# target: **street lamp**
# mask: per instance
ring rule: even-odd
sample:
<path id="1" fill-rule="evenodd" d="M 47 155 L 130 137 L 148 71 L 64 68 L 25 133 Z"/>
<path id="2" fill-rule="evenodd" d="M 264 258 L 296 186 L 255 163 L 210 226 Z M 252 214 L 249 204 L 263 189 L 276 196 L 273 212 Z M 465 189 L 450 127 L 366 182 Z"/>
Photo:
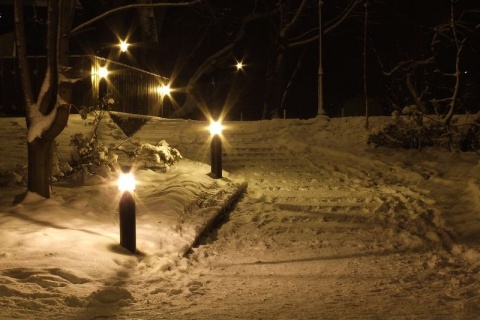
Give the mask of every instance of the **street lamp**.
<path id="1" fill-rule="evenodd" d="M 129 43 L 126 43 L 128 42 L 122 40 L 119 45 L 121 52 L 125 53 L 128 49 L 129 45 Z"/>
<path id="2" fill-rule="evenodd" d="M 223 128 L 220 121 L 213 121 L 210 125 L 210 134 L 213 135 L 211 142 L 211 176 L 216 179 L 222 178 L 222 146 L 221 135 Z"/>
<path id="3" fill-rule="evenodd" d="M 122 194 L 119 203 L 120 239 L 120 245 L 134 254 L 136 251 L 136 213 L 135 202 L 133 194 L 136 184 L 135 179 L 129 168 L 125 168 L 118 178 L 118 187 Z"/>
<path id="4" fill-rule="evenodd" d="M 236 66 L 235 64 L 237 71 L 243 70 L 244 65 L 245 66 L 242 61 L 237 61 Z"/>
<path id="5" fill-rule="evenodd" d="M 160 94 L 162 98 L 165 96 L 169 96 L 171 92 L 171 89 L 169 84 L 163 84 L 157 88 L 158 93 Z"/>
<path id="6" fill-rule="evenodd" d="M 108 76 L 109 72 L 106 66 L 101 66 L 103 67 L 98 67 L 98 69 L 97 73 L 100 78 L 106 78 Z"/>

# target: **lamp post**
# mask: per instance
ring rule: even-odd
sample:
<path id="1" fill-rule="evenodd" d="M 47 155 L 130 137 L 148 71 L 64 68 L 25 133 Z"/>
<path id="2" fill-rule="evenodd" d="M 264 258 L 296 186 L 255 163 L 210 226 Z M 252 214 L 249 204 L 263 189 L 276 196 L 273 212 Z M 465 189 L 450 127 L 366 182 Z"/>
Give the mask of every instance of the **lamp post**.
<path id="1" fill-rule="evenodd" d="M 221 135 L 223 129 L 221 123 L 218 121 L 210 123 L 210 132 L 213 136 L 211 142 L 211 176 L 216 179 L 222 178 L 222 143 L 220 135 Z"/>
<path id="2" fill-rule="evenodd" d="M 125 170 L 119 175 L 118 187 L 122 194 L 119 203 L 120 239 L 120 245 L 133 253 L 136 253 L 136 211 L 133 193 L 136 183 L 133 174 L 129 170 Z"/>

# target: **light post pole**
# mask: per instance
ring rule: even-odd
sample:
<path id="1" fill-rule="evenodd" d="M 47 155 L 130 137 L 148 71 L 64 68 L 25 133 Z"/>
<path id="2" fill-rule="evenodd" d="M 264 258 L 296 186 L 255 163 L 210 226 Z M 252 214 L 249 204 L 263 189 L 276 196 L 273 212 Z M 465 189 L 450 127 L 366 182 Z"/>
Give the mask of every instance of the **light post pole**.
<path id="1" fill-rule="evenodd" d="M 319 29 L 319 39 L 318 43 L 319 53 L 318 61 L 319 59 L 318 74 L 318 95 L 317 93 L 318 101 L 318 107 L 317 116 L 326 115 L 324 108 L 323 101 L 323 64 L 322 59 L 323 61 L 322 48 L 323 35 L 322 16 L 322 10 L 323 0 L 318 0 L 318 7 Z"/>
<path id="2" fill-rule="evenodd" d="M 131 252 L 136 254 L 136 207 L 133 193 L 136 184 L 134 176 L 129 169 L 123 171 L 120 175 L 118 182 L 118 187 L 122 194 L 119 203 L 119 213 L 120 235 L 120 245 Z"/>
<path id="3" fill-rule="evenodd" d="M 217 121 L 210 124 L 210 132 L 213 136 L 211 142 L 211 176 L 216 179 L 222 178 L 222 143 L 221 139 L 222 127 L 221 122 Z"/>

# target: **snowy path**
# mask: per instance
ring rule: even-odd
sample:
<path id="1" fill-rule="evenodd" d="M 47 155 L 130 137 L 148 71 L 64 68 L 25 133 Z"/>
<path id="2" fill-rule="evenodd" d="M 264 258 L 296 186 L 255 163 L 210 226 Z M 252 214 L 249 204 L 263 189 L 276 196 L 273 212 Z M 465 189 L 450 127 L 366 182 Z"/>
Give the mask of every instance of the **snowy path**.
<path id="1" fill-rule="evenodd" d="M 447 250 L 451 244 L 449 235 L 436 225 L 434 200 L 428 197 L 428 191 L 417 187 L 424 179 L 421 174 L 406 172 L 401 167 L 327 147 L 309 146 L 316 149 L 312 157 L 297 156 L 289 150 L 268 144 L 265 133 L 261 148 L 256 141 L 259 132 L 249 132 L 246 127 L 243 134 L 236 134 L 228 141 L 237 148 L 226 152 L 225 167 L 233 169 L 231 174 L 246 177 L 249 184 L 248 194 L 239 204 L 226 223 L 190 255 L 198 263 L 194 268 L 200 282 L 206 284 L 202 295 L 194 295 L 169 311 L 175 316 L 197 319 L 335 319 L 381 318 L 464 319 L 480 314 L 477 277 L 478 269 L 456 259 Z"/>
<path id="2" fill-rule="evenodd" d="M 116 250 L 115 201 L 100 201 L 111 197 L 113 186 L 83 186 L 69 189 L 67 194 L 14 212 L 21 218 L 13 228 L 4 227 L 4 248 L 0 255 L 3 269 L 0 278 L 0 318 L 39 319 L 416 319 L 474 319 L 480 316 L 480 293 L 479 202 L 480 166 L 477 155 L 374 149 L 366 146 L 361 118 L 243 122 L 228 123 L 224 135 L 224 179 L 215 183 L 207 176 L 209 159 L 208 133 L 205 122 L 151 118 L 131 140 L 154 143 L 164 139 L 189 159 L 165 176 L 151 176 L 145 171 L 139 196 L 156 210 L 163 200 L 172 200 L 179 218 L 192 212 L 188 201 L 212 202 L 212 194 L 224 183 L 237 178 L 248 181 L 248 191 L 221 226 L 204 237 L 186 257 L 165 254 L 158 250 L 151 254 L 130 256 Z M 150 214 L 138 216 L 140 225 L 153 236 L 149 244 L 178 243 L 174 235 L 185 233 L 181 220 L 159 220 Z M 127 138 L 119 129 L 108 125 L 100 128 L 105 142 L 113 146 Z M 79 118 L 74 118 L 58 141 L 68 147 L 70 135 L 83 125 Z M 18 191 L 18 187 L 4 189 L 0 204 L 5 206 Z M 24 127 L 18 120 L 7 127 L 11 135 L 20 135 Z M 23 148 L 17 156 L 12 152 L 3 167 L 25 157 Z M 3 143 L 16 151 L 20 139 L 14 138 Z M 11 221 L 12 211 L 6 210 L 2 224 Z M 212 184 L 205 192 L 196 186 Z M 83 249 L 71 252 L 70 247 Z M 173 192 L 168 196 L 165 188 Z"/>

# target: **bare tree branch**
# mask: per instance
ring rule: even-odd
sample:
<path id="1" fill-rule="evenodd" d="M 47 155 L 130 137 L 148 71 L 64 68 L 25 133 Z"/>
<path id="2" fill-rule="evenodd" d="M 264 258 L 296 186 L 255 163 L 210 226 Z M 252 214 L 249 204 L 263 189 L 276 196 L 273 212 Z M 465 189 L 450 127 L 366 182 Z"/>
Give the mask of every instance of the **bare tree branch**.
<path id="1" fill-rule="evenodd" d="M 174 3 L 166 3 L 144 4 L 133 4 L 120 7 L 110 10 L 94 18 L 79 25 L 71 30 L 70 34 L 73 35 L 77 33 L 84 28 L 114 13 L 135 8 L 141 8 L 164 7 L 180 7 L 193 5 L 202 1 L 200 0 L 195 0 L 190 2 Z"/>
<path id="2" fill-rule="evenodd" d="M 294 16 L 290 21 L 289 23 L 285 25 L 285 26 L 281 31 L 281 35 L 285 35 L 288 33 L 292 26 L 294 26 L 298 21 L 304 9 L 305 9 L 307 0 L 303 0 L 301 4 L 299 6 Z"/>
<path id="3" fill-rule="evenodd" d="M 350 16 L 351 13 L 356 6 L 364 1 L 365 0 L 352 0 L 349 4 L 337 18 L 326 23 L 326 25 L 324 29 L 324 34 L 325 34 L 338 27 L 346 18 Z"/>
<path id="4" fill-rule="evenodd" d="M 341 14 L 332 20 L 328 21 L 325 25 L 323 32 L 323 34 L 327 34 L 339 26 L 343 21 L 349 17 L 354 8 L 364 0 L 352 0 L 347 7 L 343 10 Z M 289 48 L 307 44 L 313 42 L 317 41 L 319 37 L 319 34 L 303 40 L 299 40 L 293 39 L 288 45 Z"/>

